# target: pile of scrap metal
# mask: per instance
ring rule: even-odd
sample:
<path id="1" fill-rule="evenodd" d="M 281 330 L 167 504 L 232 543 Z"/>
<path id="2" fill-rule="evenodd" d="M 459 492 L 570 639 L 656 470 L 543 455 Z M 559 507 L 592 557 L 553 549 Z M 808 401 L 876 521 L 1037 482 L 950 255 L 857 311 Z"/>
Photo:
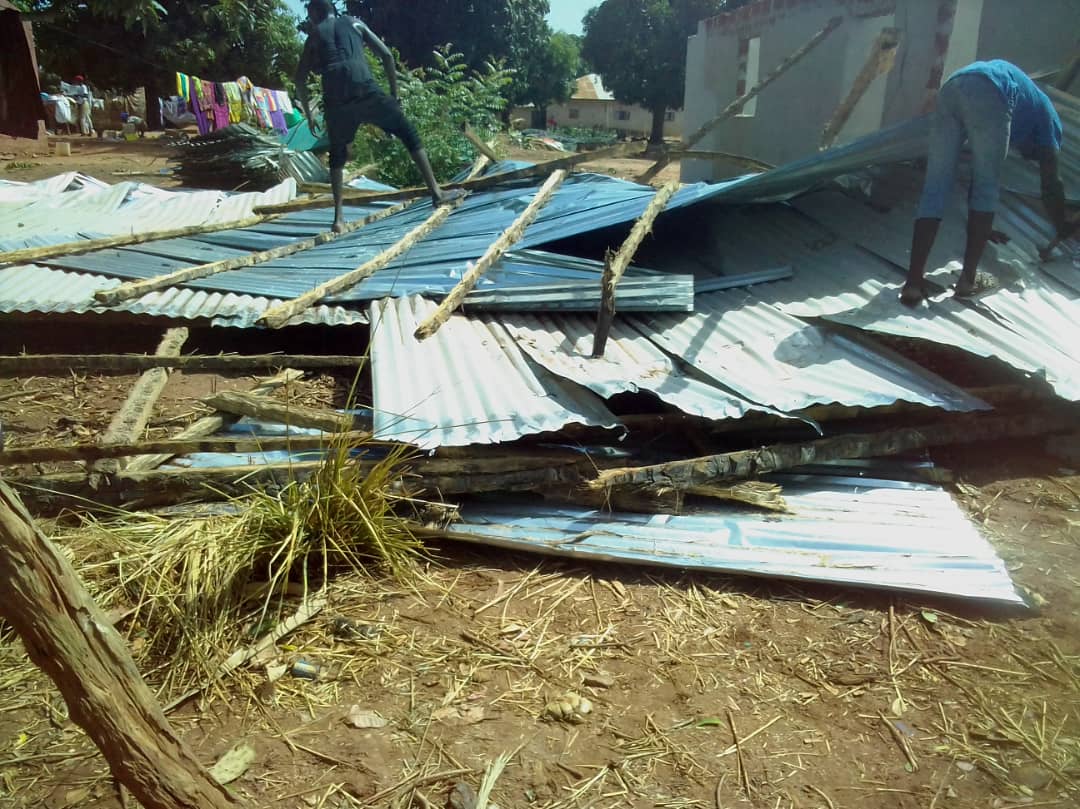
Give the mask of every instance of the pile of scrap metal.
<path id="1" fill-rule="evenodd" d="M 329 172 L 318 157 L 309 151 L 296 151 L 286 147 L 278 137 L 261 132 L 249 125 L 240 123 L 192 139 L 186 136 L 174 142 L 176 175 L 186 186 L 197 188 L 221 188 L 265 190 L 290 177 L 298 183 L 329 183 Z"/>
<path id="2" fill-rule="evenodd" d="M 0 356 L 0 373 L 28 375 L 72 370 L 225 370 L 361 368 L 370 408 L 343 412 L 267 409 L 256 395 L 220 395 L 207 402 L 221 413 L 171 441 L 81 448 L 78 457 L 97 462 L 131 453 L 141 458 L 104 479 L 80 474 L 24 479 L 23 489 L 36 508 L 56 508 L 78 495 L 107 505 L 205 499 L 256 483 L 269 486 L 314 471 L 329 433 L 415 446 L 404 489 L 453 507 L 454 519 L 426 530 L 459 540 L 554 555 L 937 593 L 1009 604 L 1022 603 L 999 556 L 944 490 L 926 449 L 961 442 L 1047 436 L 1075 430 L 1080 398 L 1080 278 L 1066 243 L 1051 262 L 1040 262 L 1037 251 L 1050 241 L 1049 226 L 1037 216 L 1037 178 L 1020 164 L 1010 165 L 999 226 L 1012 239 L 988 258 L 1003 285 L 969 302 L 947 292 L 963 242 L 963 185 L 959 185 L 929 276 L 938 293 L 929 307 L 913 311 L 898 304 L 918 174 L 908 161 L 925 149 L 926 121 L 916 121 L 782 168 L 721 183 L 653 188 L 598 175 L 569 173 L 583 158 L 572 155 L 532 169 L 497 166 L 460 184 L 471 192 L 461 204 L 435 209 L 417 191 L 352 192 L 346 233 L 328 233 L 331 213 L 323 196 L 268 206 L 257 223 L 129 244 L 86 243 L 0 257 L 0 312 L 93 313 L 271 330 L 307 323 L 336 329 L 340 356 L 177 356 L 183 336 L 167 336 L 157 357 Z M 1070 145 L 1061 162 L 1070 199 L 1080 198 L 1080 161 Z M 62 457 L 9 448 L 0 459 L 9 465 Z M 1080 128 L 1080 104 L 1058 95 L 1063 116 Z M 356 463 L 368 463 L 376 451 L 361 443 Z"/>

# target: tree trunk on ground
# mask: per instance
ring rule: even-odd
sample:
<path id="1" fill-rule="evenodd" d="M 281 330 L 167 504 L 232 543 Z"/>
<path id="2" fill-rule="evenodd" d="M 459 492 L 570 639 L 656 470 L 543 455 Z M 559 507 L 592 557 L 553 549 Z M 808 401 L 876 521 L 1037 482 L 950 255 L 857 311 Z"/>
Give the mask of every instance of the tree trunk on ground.
<path id="1" fill-rule="evenodd" d="M 175 735 L 150 689 L 144 683 L 125 645 L 108 620 L 87 593 L 71 565 L 38 530 L 16 494 L 0 480 L 0 581 L 5 582 L 5 596 L 0 601 L 0 615 L 10 623 L 22 640 L 30 658 L 54 681 L 68 706 L 71 719 L 86 731 L 105 757 L 115 778 L 147 809 L 231 809 L 237 803 L 200 764 L 185 743 Z"/>
<path id="2" fill-rule="evenodd" d="M 649 145 L 654 146 L 663 144 L 664 140 L 664 129 L 666 114 L 666 106 L 660 106 L 652 109 L 652 124 Z"/>

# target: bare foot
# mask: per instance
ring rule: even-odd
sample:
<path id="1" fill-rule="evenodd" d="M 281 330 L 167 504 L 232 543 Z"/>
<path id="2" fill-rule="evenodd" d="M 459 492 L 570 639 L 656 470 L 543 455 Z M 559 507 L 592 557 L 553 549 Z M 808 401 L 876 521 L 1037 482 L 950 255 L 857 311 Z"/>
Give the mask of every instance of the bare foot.
<path id="1" fill-rule="evenodd" d="M 901 291 L 900 298 L 900 302 L 904 305 L 912 308 L 917 306 L 929 297 L 925 285 L 920 283 L 909 283 L 904 285 Z"/>
<path id="2" fill-rule="evenodd" d="M 345 229 L 345 225 L 343 221 L 339 220 L 335 220 L 331 228 L 332 232 L 336 234 L 340 234 L 344 233 Z"/>
<path id="3" fill-rule="evenodd" d="M 978 272 L 974 279 L 960 278 L 954 288 L 954 296 L 960 298 L 969 298 L 981 293 L 997 289 L 999 285 L 995 276 L 982 272 Z"/>
<path id="4" fill-rule="evenodd" d="M 432 198 L 433 204 L 437 207 L 450 204 L 464 198 L 468 193 L 462 189 L 452 189 L 447 191 L 441 191 L 436 194 L 433 194 Z"/>

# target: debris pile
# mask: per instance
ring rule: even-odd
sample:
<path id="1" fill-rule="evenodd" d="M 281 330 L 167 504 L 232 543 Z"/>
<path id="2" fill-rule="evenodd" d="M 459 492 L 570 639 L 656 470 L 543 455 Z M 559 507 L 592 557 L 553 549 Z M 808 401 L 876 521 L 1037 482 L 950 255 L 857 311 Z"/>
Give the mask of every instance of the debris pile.
<path id="1" fill-rule="evenodd" d="M 285 147 L 279 139 L 262 132 L 247 124 L 239 123 L 193 138 L 186 137 L 175 142 L 176 175 L 186 186 L 196 188 L 220 188 L 265 190 L 289 178 L 299 183 L 329 183 L 329 173 L 316 156 L 309 152 L 298 152 Z"/>

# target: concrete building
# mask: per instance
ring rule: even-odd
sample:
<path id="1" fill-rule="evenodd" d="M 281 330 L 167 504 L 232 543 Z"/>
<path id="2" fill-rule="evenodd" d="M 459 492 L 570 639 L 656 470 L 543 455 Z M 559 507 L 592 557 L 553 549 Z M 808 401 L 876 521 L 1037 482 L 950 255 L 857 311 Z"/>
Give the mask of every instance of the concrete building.
<path id="1" fill-rule="evenodd" d="M 699 150 L 738 154 L 777 165 L 808 156 L 820 148 L 824 128 L 851 89 L 884 29 L 895 29 L 900 41 L 882 72 L 875 77 L 838 133 L 837 144 L 921 114 L 931 108 L 937 88 L 953 71 L 973 61 L 1004 57 L 1030 72 L 1060 68 L 1080 46 L 1080 0 L 832 0 L 759 0 L 735 11 L 702 21 L 688 43 L 685 127 L 691 133 L 710 120 L 741 93 L 750 88 L 837 16 L 844 21 L 827 39 L 741 111 L 694 147 Z M 738 172 L 723 161 L 683 160 L 683 181 L 715 180 Z"/>
<path id="2" fill-rule="evenodd" d="M 547 113 L 549 122 L 553 120 L 558 127 L 588 128 L 599 128 L 616 131 L 622 134 L 631 136 L 648 137 L 651 131 L 652 113 L 639 106 L 621 103 L 605 88 L 599 75 L 589 74 L 578 78 L 576 90 L 568 102 L 548 106 Z M 667 110 L 664 132 L 665 137 L 681 138 L 683 112 L 679 110 Z M 528 116 L 519 116 L 516 109 L 514 115 L 528 120 Z"/>
<path id="3" fill-rule="evenodd" d="M 0 0 L 0 73 L 0 146 L 3 150 L 20 151 L 26 148 L 47 148 L 48 144 L 45 134 L 43 106 L 41 102 L 36 53 L 31 25 L 21 17 L 19 10 L 7 0 Z"/>

